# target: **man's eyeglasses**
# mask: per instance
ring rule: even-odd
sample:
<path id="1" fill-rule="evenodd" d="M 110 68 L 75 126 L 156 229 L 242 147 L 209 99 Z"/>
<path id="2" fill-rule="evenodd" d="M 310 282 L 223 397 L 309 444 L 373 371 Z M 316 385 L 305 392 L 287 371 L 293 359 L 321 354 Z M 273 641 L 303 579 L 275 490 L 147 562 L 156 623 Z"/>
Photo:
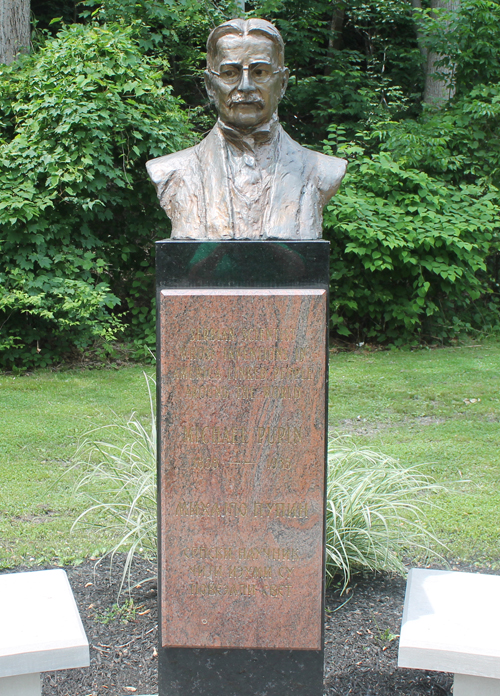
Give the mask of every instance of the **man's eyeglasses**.
<path id="1" fill-rule="evenodd" d="M 236 64 L 226 65 L 222 66 L 220 72 L 210 69 L 209 72 L 217 76 L 220 80 L 229 85 L 235 85 L 240 82 L 244 71 L 248 71 L 248 78 L 257 84 L 263 84 L 269 81 L 273 75 L 277 74 L 283 71 L 283 67 L 277 70 L 272 70 L 272 65 L 265 63 L 258 63 L 245 67 Z"/>

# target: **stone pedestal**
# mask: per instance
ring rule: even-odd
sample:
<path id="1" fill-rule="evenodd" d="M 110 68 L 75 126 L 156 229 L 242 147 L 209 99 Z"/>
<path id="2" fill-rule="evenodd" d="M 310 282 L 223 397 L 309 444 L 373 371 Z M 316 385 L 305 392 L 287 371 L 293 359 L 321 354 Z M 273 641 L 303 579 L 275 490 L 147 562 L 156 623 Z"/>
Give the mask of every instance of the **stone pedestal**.
<path id="1" fill-rule="evenodd" d="M 157 243 L 158 329 L 158 397 L 159 587 L 160 615 L 159 696 L 284 696 L 320 696 L 323 692 L 324 505 L 326 474 L 328 242 L 165 242 Z"/>

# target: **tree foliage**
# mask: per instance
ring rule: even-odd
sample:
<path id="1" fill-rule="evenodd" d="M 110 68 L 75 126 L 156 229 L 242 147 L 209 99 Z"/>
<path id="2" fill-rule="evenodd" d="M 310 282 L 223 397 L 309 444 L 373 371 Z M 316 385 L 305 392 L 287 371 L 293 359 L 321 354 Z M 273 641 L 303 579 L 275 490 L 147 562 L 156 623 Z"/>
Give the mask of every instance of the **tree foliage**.
<path id="1" fill-rule="evenodd" d="M 46 42 L 38 52 L 16 65 L 2 69 L 0 87 L 0 211 L 2 263 L 0 277 L 1 364 L 8 367 L 16 363 L 45 365 L 73 347 L 84 349 L 99 339 L 108 345 L 121 329 L 120 312 L 131 309 L 140 317 L 142 308 L 149 315 L 150 308 L 133 305 L 145 282 L 151 295 L 151 245 L 159 230 L 166 230 L 165 220 L 143 169 L 146 158 L 184 147 L 188 142 L 187 120 L 169 89 L 161 84 L 162 65 L 149 60 L 140 52 L 131 27 L 73 25 Z"/>
<path id="2" fill-rule="evenodd" d="M 332 329 L 349 340 L 375 340 L 398 343 L 449 338 L 464 330 L 493 330 L 499 326 L 500 100 L 500 3 L 496 0 L 462 0 L 449 11 L 414 10 L 408 0 L 256 0 L 246 3 L 247 16 L 262 16 L 274 22 L 283 33 L 292 78 L 279 114 L 286 129 L 304 145 L 349 158 L 348 174 L 339 194 L 325 212 L 325 234 L 332 242 Z M 215 119 L 202 86 L 206 37 L 212 27 L 238 13 L 232 0 L 82 0 L 32 0 L 37 25 L 33 53 L 0 73 L 0 366 L 48 364 L 73 350 L 85 350 L 97 343 L 106 351 L 119 335 L 135 345 L 136 354 L 143 354 L 154 340 L 153 283 L 153 242 L 168 235 L 169 226 L 143 169 L 146 159 L 188 146 L 210 128 Z M 439 110 L 421 103 L 426 78 L 421 47 L 438 55 L 436 78 L 452 79 L 455 97 Z"/>
<path id="3" fill-rule="evenodd" d="M 358 341 L 373 340 L 388 341 L 396 345 L 418 340 L 443 340 L 463 331 L 492 329 L 497 323 L 495 296 L 498 289 L 488 273 L 487 259 L 498 250 L 499 217 L 498 192 L 494 189 L 484 189 L 474 184 L 457 186 L 445 182 L 417 169 L 403 166 L 385 152 L 369 157 L 360 155 L 352 164 L 349 180 L 328 208 L 325 217 L 326 234 L 332 242 L 332 321 L 340 335 L 354 335 Z"/>

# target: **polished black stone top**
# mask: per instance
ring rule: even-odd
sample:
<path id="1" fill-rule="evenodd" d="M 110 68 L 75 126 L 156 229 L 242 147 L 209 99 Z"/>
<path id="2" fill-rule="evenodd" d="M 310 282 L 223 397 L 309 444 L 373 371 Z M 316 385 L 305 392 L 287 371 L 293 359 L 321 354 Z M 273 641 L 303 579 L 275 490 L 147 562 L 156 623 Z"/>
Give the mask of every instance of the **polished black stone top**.
<path id="1" fill-rule="evenodd" d="M 297 287 L 320 288 L 328 287 L 329 279 L 329 242 L 325 240 L 276 242 L 272 241 L 255 241 L 239 240 L 217 241 L 165 240 L 156 243 L 157 288 L 187 288 L 191 287 L 210 288 L 224 287 L 247 288 L 255 287 L 262 288 L 292 288 Z"/>

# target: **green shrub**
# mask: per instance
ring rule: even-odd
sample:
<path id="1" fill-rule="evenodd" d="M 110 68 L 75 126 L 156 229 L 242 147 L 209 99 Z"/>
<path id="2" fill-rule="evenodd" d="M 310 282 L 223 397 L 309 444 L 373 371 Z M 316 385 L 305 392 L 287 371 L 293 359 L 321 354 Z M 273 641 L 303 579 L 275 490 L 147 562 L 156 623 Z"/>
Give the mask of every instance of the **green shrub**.
<path id="1" fill-rule="evenodd" d="M 36 52 L 9 67 L 0 65 L 0 324 L 2 328 L 0 367 L 47 365 L 73 348 L 84 349 L 97 340 L 109 344 L 120 329 L 120 313 L 126 312 L 142 326 L 145 312 L 151 325 L 151 297 L 154 293 L 151 251 L 155 239 L 168 233 L 167 219 L 159 207 L 143 166 L 148 158 L 183 148 L 190 142 L 187 121 L 177 101 L 160 80 L 167 65 L 145 58 L 138 49 L 133 27 L 71 25 L 49 40 Z"/>
<path id="2" fill-rule="evenodd" d="M 332 243 L 331 269 L 331 293 L 332 327 L 339 334 L 360 340 L 388 341 L 396 345 L 423 340 L 445 340 L 462 331 L 487 331 L 500 326 L 500 306 L 497 288 L 488 271 L 488 261 L 499 251 L 500 213 L 499 192 L 491 185 L 470 183 L 457 186 L 394 160 L 387 151 L 368 156 L 358 148 L 350 148 L 357 158 L 349 164 L 348 172 L 341 189 L 325 211 L 325 235 Z"/>

